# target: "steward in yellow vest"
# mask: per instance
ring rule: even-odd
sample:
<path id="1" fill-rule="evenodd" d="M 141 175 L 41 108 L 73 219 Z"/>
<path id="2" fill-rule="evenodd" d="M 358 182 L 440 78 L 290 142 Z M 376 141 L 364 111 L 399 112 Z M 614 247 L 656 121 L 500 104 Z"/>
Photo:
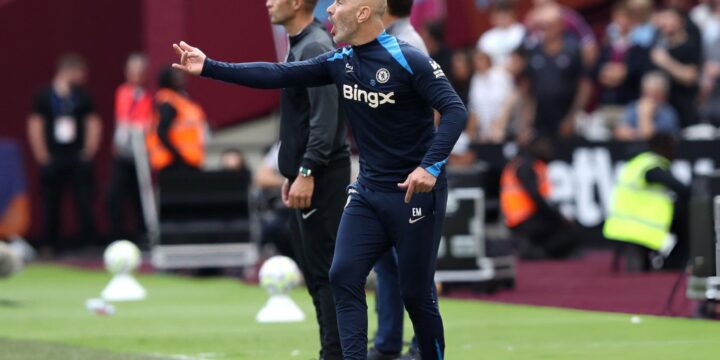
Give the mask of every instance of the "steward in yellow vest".
<path id="1" fill-rule="evenodd" d="M 639 154 L 632 158 L 619 173 L 613 192 L 609 213 L 603 228 L 604 236 L 609 239 L 634 244 L 661 254 L 666 257 L 676 245 L 678 239 L 670 231 L 675 211 L 675 198 L 671 192 L 683 197 L 687 196 L 688 188 L 674 178 L 670 172 L 670 162 L 674 157 L 675 141 L 671 134 L 655 134 L 650 141 L 650 150 Z M 644 270 L 649 270 L 649 263 L 643 265 Z"/>

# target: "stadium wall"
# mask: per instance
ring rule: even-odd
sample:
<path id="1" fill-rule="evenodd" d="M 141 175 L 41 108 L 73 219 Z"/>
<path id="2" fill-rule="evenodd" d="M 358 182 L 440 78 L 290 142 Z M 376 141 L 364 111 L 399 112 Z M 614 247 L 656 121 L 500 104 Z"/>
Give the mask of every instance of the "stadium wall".
<path id="1" fill-rule="evenodd" d="M 123 79 L 123 69 L 126 56 L 133 51 L 144 50 L 152 57 L 152 84 L 156 76 L 156 71 L 175 57 L 170 44 L 181 39 L 197 44 L 214 57 L 235 61 L 274 61 L 276 56 L 269 22 L 263 2 L 224 0 L 205 1 L 195 0 L 126 0 L 122 1 L 98 0 L 7 0 L 0 3 L 0 43 L 5 51 L 0 60 L 3 75 L 0 90 L 0 137 L 11 138 L 22 144 L 26 177 L 32 198 L 33 221 L 30 238 L 38 237 L 41 229 L 40 200 L 36 166 L 27 145 L 26 120 L 34 93 L 49 83 L 54 73 L 57 57 L 66 52 L 77 52 L 86 58 L 89 66 L 89 81 L 87 85 L 103 120 L 103 141 L 96 168 L 97 182 L 95 207 L 100 234 L 105 228 L 105 195 L 109 173 L 110 143 L 112 134 L 114 89 Z M 188 92 L 204 106 L 214 128 L 241 122 L 271 112 L 278 105 L 278 92 L 245 89 L 208 81 L 193 80 L 188 83 Z M 73 208 L 66 205 L 64 224 L 67 230 L 74 231 Z"/>

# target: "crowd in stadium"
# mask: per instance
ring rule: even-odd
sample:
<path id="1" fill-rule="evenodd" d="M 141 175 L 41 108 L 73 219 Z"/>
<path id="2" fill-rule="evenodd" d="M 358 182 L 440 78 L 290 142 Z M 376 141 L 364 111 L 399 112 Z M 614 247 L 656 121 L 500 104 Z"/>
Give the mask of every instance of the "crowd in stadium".
<path id="1" fill-rule="evenodd" d="M 442 83 L 427 93 L 412 87 L 413 100 L 428 106 L 411 115 L 428 122 L 405 127 L 428 139 L 416 141 L 428 148 L 409 162 L 407 180 L 418 170 L 430 186 L 414 195 L 431 192 L 435 203 L 436 179 L 452 178 L 454 169 L 473 169 L 483 159 L 482 146 L 504 147 L 502 168 L 476 173 L 490 202 L 484 210 L 506 230 L 516 255 L 525 260 L 574 258 L 586 240 L 579 223 L 551 201 L 550 162 L 555 159 L 554 147 L 577 140 L 643 144 L 617 172 L 617 182 L 609 181 L 613 196 L 601 217 L 603 237 L 624 244 L 615 254 L 627 257 L 626 271 L 681 269 L 689 262 L 688 223 L 689 181 L 680 181 L 671 168 L 680 139 L 715 140 L 720 120 L 720 0 L 615 0 L 602 27 L 591 26 L 576 9 L 553 0 L 533 0 L 520 10 L 519 0 L 495 0 L 486 4 L 490 26 L 470 48 L 450 48 L 446 38 L 447 24 L 437 19 L 415 24 L 424 49 L 413 55 L 432 67 L 426 81 Z M 173 45 L 181 60 L 160 70 L 156 84 L 150 84 L 148 55 L 134 52 L 127 57 L 124 82 L 115 90 L 113 127 L 104 126 L 90 92 L 85 87 L 89 66 L 81 55 L 70 53 L 60 56 L 53 79 L 34 96 L 27 122 L 27 142 L 36 167 L 42 200 L 42 233 L 37 244 L 42 258 L 55 258 L 125 237 L 147 248 L 158 221 L 155 210 L 172 214 L 172 207 L 197 200 L 178 187 L 173 189 L 190 200 L 153 203 L 153 181 L 163 195 L 163 184 L 203 182 L 193 175 L 208 170 L 210 123 L 201 102 L 185 89 L 185 73 L 265 88 L 281 83 L 261 78 L 259 68 L 208 60 L 200 50 L 180 41 Z M 357 107 L 353 121 L 377 119 L 378 94 L 391 104 L 393 94 L 374 93 L 349 86 L 342 99 L 328 80 L 325 93 L 285 87 L 281 99 L 280 141 L 268 145 L 261 161 L 250 162 L 239 145 L 218 151 L 216 171 L 233 174 L 216 183 L 220 187 L 232 180 L 243 187 L 239 203 L 250 209 L 259 226 L 261 258 L 278 253 L 297 259 L 317 305 L 324 297 L 332 314 L 334 307 L 328 287 L 346 288 L 339 274 L 367 278 L 345 262 L 332 262 L 333 247 L 318 250 L 307 243 L 335 244 L 344 191 L 350 170 L 350 147 L 356 156 L 362 140 L 374 145 L 351 127 L 355 140 L 347 144 L 344 116 L 333 97 Z M 0 143 L 3 176 L 0 180 L 0 240 L 6 240 L 16 257 L 30 261 L 36 253 L 23 239 L 31 222 L 27 188 L 16 143 Z M 324 25 L 311 17 L 316 1 L 308 1 L 300 13 L 310 21 L 299 29 L 273 18 L 275 9 L 268 5 L 272 23 L 296 31 L 289 38 L 288 62 L 302 59 L 317 41 L 301 40 L 308 28 L 332 47 Z M 342 170 L 332 184 L 338 190 L 323 200 L 337 208 L 333 218 L 306 222 L 318 209 L 312 183 L 335 165 Z M 224 215 L 222 193 L 202 192 L 208 213 L 187 208 L 176 220 L 200 219 L 195 230 L 211 227 L 203 216 Z M 63 239 L 64 191 L 71 190 L 78 236 L 71 243 Z M 394 52 L 386 49 L 397 35 L 378 27 L 378 53 L 389 54 L 414 76 L 400 49 L 404 39 Z M 403 194 L 406 205 L 414 194 L 409 182 L 388 181 L 399 165 L 371 173 L 377 182 L 408 187 L 407 193 L 394 188 L 386 194 Z M 320 131 L 286 125 L 293 117 L 305 122 L 324 106 L 331 115 Z M 100 148 L 112 149 L 108 184 L 97 183 L 94 173 Z M 380 154 L 407 158 L 417 145 L 395 139 Z M 326 61 L 342 60 L 346 74 L 368 71 L 351 65 L 349 46 Z M 445 137 L 449 159 L 428 161 L 425 154 L 448 156 L 429 143 Z M 467 123 L 455 145 L 452 124 L 460 131 L 460 99 L 467 109 Z M 312 141 L 324 136 L 327 143 L 317 160 L 311 154 Z M 93 212 L 97 192 L 104 193 L 104 217 Z M 433 280 L 436 250 L 425 253 L 434 267 L 425 269 L 427 279 Z M 380 84 L 388 81 L 390 72 L 385 67 L 372 74 Z M 410 26 L 410 1 L 406 12 L 391 20 Z M 397 242 L 387 252 L 391 264 L 398 266 Z M 316 280 L 307 268 L 314 258 L 321 259 Z M 413 207 L 409 225 L 425 218 L 420 209 Z M 436 308 L 437 294 L 433 287 L 432 294 L 421 299 Z M 441 230 L 421 233 L 440 244 Z M 98 231 L 98 217 L 107 218 L 107 234 Z M 218 268 L 203 268 L 197 274 L 219 274 Z M 350 187 L 346 207 L 360 190 Z M 112 143 L 104 143 L 102 133 L 112 131 Z M 432 334 L 423 334 L 427 353 Z M 374 163 L 390 162 L 387 157 L 375 156 Z M 203 59 L 200 66 L 188 60 L 190 56 Z M 298 244 L 297 233 L 312 239 Z M 309 191 L 295 188 L 309 180 Z M 363 233 L 346 229 L 349 238 Z M 403 118 L 387 109 L 390 119 Z M 441 197 L 443 219 L 447 198 Z M 292 103 L 304 95 L 308 103 Z M 415 159 L 430 163 L 418 168 Z M 335 324 L 334 317 L 317 321 Z M 413 231 L 402 217 L 398 223 Z M 396 196 L 397 209 L 404 209 Z M 400 326 L 404 313 L 400 304 Z"/>
<path id="2" fill-rule="evenodd" d="M 536 1 L 524 18 L 519 18 L 511 0 L 493 2 L 491 13 L 492 28 L 481 35 L 476 48 L 450 53 L 441 46 L 435 47 L 438 36 L 429 28 L 431 54 L 445 68 L 449 69 L 456 88 L 466 101 L 471 117 L 466 134 L 472 141 L 500 143 L 510 138 L 523 138 L 532 130 L 554 137 L 584 136 L 593 139 L 642 140 L 657 132 L 675 132 L 700 123 L 717 124 L 720 112 L 717 107 L 718 85 L 720 63 L 718 26 L 720 17 L 720 2 L 704 1 L 694 7 L 692 1 L 670 0 L 656 6 L 652 0 L 631 0 L 614 2 L 609 23 L 601 34 L 595 34 L 581 16 L 572 9 L 550 1 Z"/>
<path id="3" fill-rule="evenodd" d="M 442 67 L 470 112 L 467 127 L 454 150 L 450 164 L 464 166 L 475 161 L 477 152 L 471 149 L 470 144 L 500 144 L 513 140 L 523 143 L 539 135 L 557 140 L 578 137 L 596 140 L 642 141 L 657 133 L 670 133 L 713 138 L 714 134 L 701 126 L 693 133 L 698 124 L 720 125 L 720 1 L 710 0 L 697 2 L 686 0 L 622 0 L 613 3 L 607 24 L 601 32 L 594 31 L 578 12 L 555 1 L 537 0 L 521 15 L 514 0 L 497 0 L 489 5 L 491 28 L 482 34 L 473 48 L 450 49 L 446 43 L 443 21 L 427 21 L 418 30 L 432 58 Z M 56 246 L 61 202 L 59 187 L 66 183 L 74 186 L 81 237 L 78 244 L 93 244 L 94 221 L 88 203 L 97 187 L 87 169 L 99 147 L 100 124 L 94 111 L 90 94 L 78 87 L 85 81 L 87 68 L 81 56 L 70 54 L 59 60 L 53 87 L 73 89 L 72 102 L 62 103 L 46 90 L 36 95 L 28 125 L 28 135 L 33 155 L 40 167 L 45 208 L 44 221 L 45 245 Z M 146 77 L 147 59 L 140 53 L 129 57 L 126 72 L 127 82 L 117 90 L 112 175 L 107 191 L 107 204 L 111 238 L 127 236 L 120 224 L 127 223 L 120 204 L 129 194 L 137 193 L 134 169 L 128 162 L 132 155 L 129 139 L 134 128 L 159 130 L 146 141 L 153 169 L 199 167 L 203 164 L 206 127 L 204 120 L 185 126 L 191 129 L 175 135 L 192 141 L 176 141 L 184 147 L 165 150 L 162 145 L 172 145 L 168 122 L 174 118 L 204 118 L 201 105 L 183 97 L 182 75 L 167 68 L 158 82 L 160 103 L 153 104 L 153 95 L 143 89 L 149 85 Z M 53 129 L 41 120 L 59 111 L 75 111 L 82 123 L 62 122 Z M 232 149 L 226 154 L 228 166 L 241 168 L 250 177 L 247 163 L 239 151 Z M 266 170 L 259 169 L 256 182 L 259 187 L 267 186 Z M 161 119 L 153 124 L 153 106 L 157 107 Z M 47 166 L 49 156 L 67 159 Z M 44 126 L 47 143 L 39 137 L 38 129 Z M 140 217 L 132 223 L 144 224 Z M 169 157 L 173 152 L 184 156 Z"/>

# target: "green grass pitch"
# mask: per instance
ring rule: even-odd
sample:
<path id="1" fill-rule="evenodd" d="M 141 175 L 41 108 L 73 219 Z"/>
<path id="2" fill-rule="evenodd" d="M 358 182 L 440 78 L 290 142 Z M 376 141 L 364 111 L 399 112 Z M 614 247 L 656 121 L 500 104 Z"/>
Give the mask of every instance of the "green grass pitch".
<path id="1" fill-rule="evenodd" d="M 253 318 L 267 298 L 263 290 L 228 279 L 196 279 L 165 275 L 146 275 L 137 277 L 149 292 L 148 300 L 135 303 L 117 303 L 114 316 L 98 316 L 87 312 L 84 306 L 85 299 L 97 296 L 110 278 L 106 273 L 45 265 L 34 265 L 11 279 L 0 280 L 0 360 L 56 359 L 69 360 L 151 360 L 316 359 L 318 338 L 310 300 L 304 289 L 296 289 L 292 295 L 309 317 L 305 322 L 292 324 L 257 324 Z M 447 343 L 446 358 L 451 360 L 478 359 L 713 359 L 720 349 L 720 322 L 642 316 L 639 323 L 633 325 L 629 314 L 614 314 L 442 299 L 440 305 L 444 317 Z M 370 310 L 371 335 L 376 320 Z M 406 321 L 406 338 L 410 333 L 410 323 Z M 373 296 L 368 296 L 371 310 Z"/>

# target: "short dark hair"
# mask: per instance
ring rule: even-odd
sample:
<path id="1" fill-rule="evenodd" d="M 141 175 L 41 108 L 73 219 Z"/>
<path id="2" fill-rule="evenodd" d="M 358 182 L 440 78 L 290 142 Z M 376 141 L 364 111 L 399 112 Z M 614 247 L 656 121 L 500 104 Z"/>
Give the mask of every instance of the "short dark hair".
<path id="1" fill-rule="evenodd" d="M 172 65 L 165 65 L 160 71 L 158 75 L 158 84 L 159 88 L 164 88 L 171 89 L 176 91 L 181 90 L 180 84 L 178 82 L 178 74 L 179 70 L 173 68 Z"/>
<path id="2" fill-rule="evenodd" d="M 709 4 L 712 11 L 715 11 L 719 6 L 720 8 L 720 1 L 718 0 L 711 0 Z"/>
<path id="3" fill-rule="evenodd" d="M 496 0 L 491 6 L 491 11 L 494 12 L 513 12 L 514 14 L 516 7 L 516 2 L 513 0 Z"/>
<path id="4" fill-rule="evenodd" d="M 613 3 L 612 7 L 612 11 L 615 12 L 625 12 L 629 13 L 630 11 L 627 1 L 623 0 L 620 0 Z"/>
<path id="5" fill-rule="evenodd" d="M 390 15 L 401 18 L 410 16 L 413 4 L 413 0 L 387 0 L 387 10 Z"/>
<path id="6" fill-rule="evenodd" d="M 445 43 L 445 28 L 444 23 L 440 20 L 436 20 L 434 21 L 430 21 L 425 24 L 425 29 L 430 37 L 434 40 L 440 43 Z"/>
<path id="7" fill-rule="evenodd" d="M 541 133 L 536 133 L 530 138 L 526 144 L 522 145 L 520 149 L 525 153 L 536 157 L 541 159 L 545 161 L 550 161 L 554 154 L 554 142 L 551 137 L 545 134 Z"/>
<path id="8" fill-rule="evenodd" d="M 678 16 L 684 23 L 686 14 L 680 7 L 669 5 L 666 6 L 662 7 L 659 12 L 669 12 L 674 14 Z"/>
<path id="9" fill-rule="evenodd" d="M 76 69 L 80 68 L 84 70 L 87 66 L 85 59 L 80 55 L 76 53 L 67 53 L 62 55 L 59 59 L 57 63 L 57 70 Z"/>
<path id="10" fill-rule="evenodd" d="M 672 134 L 667 132 L 657 132 L 649 139 L 648 144 L 649 149 L 652 151 L 668 158 L 674 157 L 675 152 L 677 145 L 677 141 L 676 137 Z"/>

